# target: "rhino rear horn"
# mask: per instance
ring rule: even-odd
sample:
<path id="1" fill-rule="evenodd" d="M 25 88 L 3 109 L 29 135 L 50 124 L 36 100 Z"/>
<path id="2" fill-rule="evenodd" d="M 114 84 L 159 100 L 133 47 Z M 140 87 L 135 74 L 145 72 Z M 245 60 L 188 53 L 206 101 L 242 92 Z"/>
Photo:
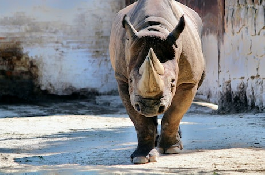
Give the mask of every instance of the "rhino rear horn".
<path id="1" fill-rule="evenodd" d="M 126 15 L 124 15 L 122 23 L 123 27 L 123 29 L 124 27 L 127 33 L 128 33 L 131 38 L 137 37 L 138 33 L 133 26 L 130 21 L 128 16 Z"/>
<path id="2" fill-rule="evenodd" d="M 164 68 L 160 61 L 159 60 L 153 50 L 153 48 L 151 48 L 150 47 L 149 52 L 147 57 L 152 61 L 152 64 L 155 70 L 159 75 L 163 75 L 164 73 Z M 143 72 L 143 67 L 142 65 L 139 71 L 140 74 L 144 73 Z"/>
<path id="3" fill-rule="evenodd" d="M 185 27 L 185 23 L 184 14 L 180 19 L 178 24 L 172 32 L 168 35 L 167 39 L 169 43 L 174 44 L 179 37 L 181 33 L 182 33 Z"/>

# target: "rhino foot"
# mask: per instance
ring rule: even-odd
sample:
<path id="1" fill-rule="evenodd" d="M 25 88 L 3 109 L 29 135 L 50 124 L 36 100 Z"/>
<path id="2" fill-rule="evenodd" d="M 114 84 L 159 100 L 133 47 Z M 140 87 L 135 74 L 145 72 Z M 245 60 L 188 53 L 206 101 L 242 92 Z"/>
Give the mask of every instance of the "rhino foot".
<path id="1" fill-rule="evenodd" d="M 183 146 L 180 140 L 177 144 L 171 146 L 171 147 L 164 149 L 166 148 L 158 148 L 158 152 L 161 154 L 179 154 L 183 148 Z"/>
<path id="2" fill-rule="evenodd" d="M 131 159 L 132 163 L 137 164 L 145 164 L 151 162 L 157 162 L 157 159 L 159 155 L 156 149 L 152 149 L 148 154 L 147 156 L 135 156 L 133 155 L 137 155 L 136 151 L 131 155 Z"/>

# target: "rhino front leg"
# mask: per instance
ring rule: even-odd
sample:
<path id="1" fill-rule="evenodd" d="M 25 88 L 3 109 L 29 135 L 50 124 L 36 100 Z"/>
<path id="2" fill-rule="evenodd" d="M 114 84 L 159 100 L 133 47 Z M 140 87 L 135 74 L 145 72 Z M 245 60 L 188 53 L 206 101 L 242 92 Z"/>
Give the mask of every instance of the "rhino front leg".
<path id="1" fill-rule="evenodd" d="M 155 148 L 155 141 L 157 133 L 156 134 L 157 122 L 157 117 L 149 118 L 147 118 L 143 116 L 141 116 L 143 120 L 142 120 L 135 122 L 134 123 L 137 134 L 138 141 L 138 145 L 136 150 L 135 150 L 131 156 L 131 159 L 134 164 L 142 164 L 150 162 L 155 162 L 157 161 L 158 153 L 156 149 Z M 130 117 L 131 119 L 133 118 L 131 117 Z"/>
<path id="2" fill-rule="evenodd" d="M 136 111 L 134 109 L 131 104 L 128 89 L 128 84 L 124 82 L 120 81 L 118 81 L 119 91 L 120 96 L 126 109 L 129 116 L 135 127 L 135 129 L 137 133 L 138 143 L 137 149 L 132 153 L 131 158 L 132 162 L 135 164 L 142 164 L 150 162 L 155 162 L 157 159 L 158 154 L 155 148 L 155 141 L 157 134 L 157 125 L 158 125 L 156 116 L 154 117 L 148 118 L 142 115 L 141 115 Z"/>
<path id="3" fill-rule="evenodd" d="M 177 89 L 176 93 L 173 99 L 172 104 L 163 117 L 161 125 L 161 135 L 159 139 L 158 144 L 159 152 L 163 154 L 165 153 L 168 154 L 179 153 L 183 148 L 183 146 L 180 139 L 179 129 L 179 125 L 181 120 L 191 105 L 197 90 L 197 85 L 191 84 L 181 84 Z"/>

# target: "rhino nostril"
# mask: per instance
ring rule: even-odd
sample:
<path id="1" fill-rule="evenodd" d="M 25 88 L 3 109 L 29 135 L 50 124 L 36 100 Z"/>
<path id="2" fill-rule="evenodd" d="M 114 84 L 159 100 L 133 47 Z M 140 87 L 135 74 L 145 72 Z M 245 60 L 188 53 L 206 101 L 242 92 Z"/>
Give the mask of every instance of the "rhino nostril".
<path id="1" fill-rule="evenodd" d="M 159 112 L 158 110 L 159 113 L 163 113 L 165 109 L 165 106 L 163 105 L 162 104 L 159 108 Z"/>
<path id="2" fill-rule="evenodd" d="M 141 110 L 140 105 L 139 104 L 135 104 L 135 108 L 139 113 Z"/>

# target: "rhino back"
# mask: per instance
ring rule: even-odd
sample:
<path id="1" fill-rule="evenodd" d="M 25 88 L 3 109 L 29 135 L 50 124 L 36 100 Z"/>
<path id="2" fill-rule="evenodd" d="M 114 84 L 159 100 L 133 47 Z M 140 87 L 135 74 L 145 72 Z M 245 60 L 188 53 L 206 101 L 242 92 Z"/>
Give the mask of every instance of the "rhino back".
<path id="1" fill-rule="evenodd" d="M 178 22 L 177 15 L 179 18 L 182 14 L 174 14 L 178 11 L 174 12 L 172 6 L 173 5 L 172 0 L 139 0 L 135 7 L 132 11 L 130 15 L 132 24 L 133 24 L 137 31 L 144 29 L 150 25 L 152 25 L 152 22 L 155 22 L 160 23 L 161 26 L 169 30 L 170 31 L 174 29 Z"/>

